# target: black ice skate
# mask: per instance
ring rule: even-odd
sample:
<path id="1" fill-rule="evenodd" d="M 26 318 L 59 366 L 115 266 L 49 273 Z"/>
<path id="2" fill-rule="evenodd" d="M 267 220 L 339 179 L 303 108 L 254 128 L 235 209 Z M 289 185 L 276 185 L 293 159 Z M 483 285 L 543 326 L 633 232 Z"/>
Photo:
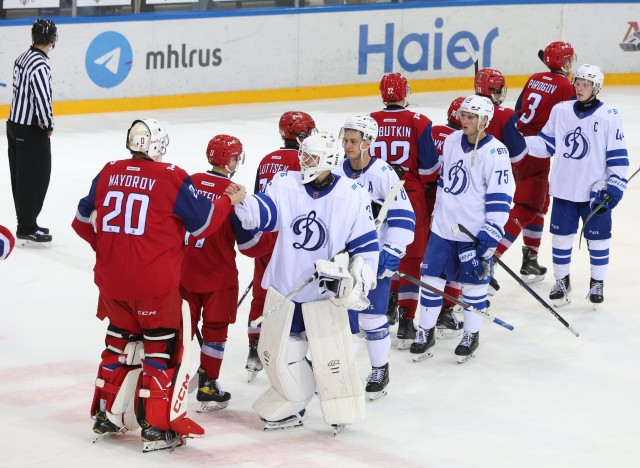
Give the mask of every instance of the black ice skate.
<path id="1" fill-rule="evenodd" d="M 34 231 L 29 233 L 16 233 L 16 245 L 22 247 L 45 247 L 49 246 L 52 240 L 52 236 L 47 232 L 45 233 L 42 229 L 38 229 Z"/>
<path id="2" fill-rule="evenodd" d="M 263 366 L 260 360 L 258 353 L 258 338 L 251 340 L 248 356 L 245 368 L 248 372 L 248 382 L 253 381 L 257 375 L 259 371 L 263 370 Z"/>
<path id="3" fill-rule="evenodd" d="M 603 280 L 596 280 L 592 278 L 590 280 L 590 290 L 587 296 L 590 302 L 594 304 L 594 309 L 597 304 L 601 304 L 604 300 L 603 291 Z"/>
<path id="4" fill-rule="evenodd" d="M 387 313 L 387 318 L 390 325 L 394 325 L 398 320 L 398 291 L 391 291 L 389 297 Z"/>
<path id="5" fill-rule="evenodd" d="M 410 345 L 410 352 L 412 355 L 413 362 L 419 362 L 434 355 L 431 350 L 435 344 L 435 327 L 426 330 L 418 326 L 415 342 Z"/>
<path id="6" fill-rule="evenodd" d="M 264 423 L 264 431 L 270 431 L 298 427 L 302 426 L 305 419 L 305 414 L 306 410 L 304 408 L 303 410 L 295 414 L 277 421 L 269 421 L 262 419 Z"/>
<path id="7" fill-rule="evenodd" d="M 365 390 L 370 401 L 376 400 L 386 395 L 387 393 L 386 388 L 389 382 L 389 365 L 388 363 L 380 367 L 372 367 L 372 370 L 367 379 L 367 384 Z"/>
<path id="8" fill-rule="evenodd" d="M 463 327 L 463 321 L 458 320 L 458 319 L 454 312 L 454 307 L 450 305 L 443 305 L 443 306 L 437 320 L 436 327 L 436 334 L 437 338 L 448 338 L 458 336 L 462 333 Z"/>
<path id="9" fill-rule="evenodd" d="M 399 315 L 398 328 L 397 332 L 398 344 L 398 350 L 408 349 L 411 345 L 416 336 L 416 331 L 415 326 L 412 320 L 406 318 L 408 311 L 405 307 L 398 307 Z"/>
<path id="10" fill-rule="evenodd" d="M 569 304 L 571 301 L 569 294 L 571 290 L 570 280 L 570 276 L 566 274 L 565 278 L 557 279 L 549 295 L 549 298 L 553 303 L 555 307 L 560 307 Z"/>
<path id="11" fill-rule="evenodd" d="M 471 333 L 465 331 L 462 339 L 459 345 L 455 348 L 455 353 L 458 357 L 458 363 L 461 364 L 474 357 L 475 357 L 475 352 L 479 345 L 479 332 Z"/>
<path id="12" fill-rule="evenodd" d="M 223 391 L 220 385 L 216 379 L 208 379 L 199 387 L 197 395 L 198 407 L 196 411 L 200 413 L 220 410 L 226 408 L 231 397 L 230 393 Z"/>
<path id="13" fill-rule="evenodd" d="M 180 436 L 175 432 L 171 430 L 161 430 L 152 426 L 144 419 L 141 424 L 141 436 L 143 444 L 143 453 L 154 451 L 169 449 L 172 452 L 178 447 L 186 445 L 186 438 Z"/>
<path id="14" fill-rule="evenodd" d="M 521 278 L 525 283 L 535 283 L 543 280 L 547 271 L 546 267 L 539 265 L 537 253 L 525 246 L 522 247 L 523 257 L 522 265 L 520 270 Z"/>
<path id="15" fill-rule="evenodd" d="M 119 427 L 109 420 L 105 412 L 98 411 L 95 416 L 95 422 L 93 428 L 94 435 L 93 438 L 93 444 L 101 440 L 106 436 L 117 434 L 126 433 L 126 427 Z"/>

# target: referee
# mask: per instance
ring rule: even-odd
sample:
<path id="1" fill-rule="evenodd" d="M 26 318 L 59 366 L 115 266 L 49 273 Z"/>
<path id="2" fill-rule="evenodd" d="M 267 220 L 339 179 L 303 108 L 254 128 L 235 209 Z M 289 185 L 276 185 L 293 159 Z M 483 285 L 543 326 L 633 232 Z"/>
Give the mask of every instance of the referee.
<path id="1" fill-rule="evenodd" d="M 13 74 L 13 96 L 7 126 L 8 152 L 12 190 L 17 219 L 17 239 L 40 243 L 50 243 L 52 238 L 48 228 L 38 226 L 37 218 L 42 208 L 49 184 L 51 172 L 51 149 L 50 140 L 54 125 L 52 107 L 51 73 L 47 55 L 55 46 L 57 39 L 57 28 L 53 21 L 45 19 L 37 19 L 32 26 L 32 46 L 15 60 Z"/>

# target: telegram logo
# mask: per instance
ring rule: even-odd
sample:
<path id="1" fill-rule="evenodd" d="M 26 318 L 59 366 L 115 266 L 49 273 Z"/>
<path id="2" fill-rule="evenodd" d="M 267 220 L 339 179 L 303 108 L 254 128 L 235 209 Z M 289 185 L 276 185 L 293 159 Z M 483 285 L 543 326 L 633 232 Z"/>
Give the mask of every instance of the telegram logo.
<path id="1" fill-rule="evenodd" d="M 93 83 L 103 88 L 112 88 L 122 83 L 127 77 L 131 69 L 132 63 L 132 49 L 130 44 L 126 38 L 120 33 L 113 31 L 108 31 L 100 34 L 92 41 L 87 50 L 85 60 L 85 65 L 88 75 Z"/>

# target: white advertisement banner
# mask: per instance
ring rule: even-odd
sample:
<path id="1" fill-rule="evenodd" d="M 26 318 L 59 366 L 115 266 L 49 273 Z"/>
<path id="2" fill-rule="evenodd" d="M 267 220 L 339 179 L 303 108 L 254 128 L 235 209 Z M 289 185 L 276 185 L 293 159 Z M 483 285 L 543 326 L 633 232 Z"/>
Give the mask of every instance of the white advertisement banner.
<path id="1" fill-rule="evenodd" d="M 3 0 L 3 9 L 27 9 L 50 8 L 60 8 L 60 0 Z"/>
<path id="2" fill-rule="evenodd" d="M 88 7 L 109 6 L 118 6 L 131 5 L 131 0 L 77 0 L 77 7 Z"/>
<path id="3" fill-rule="evenodd" d="M 468 39 L 478 52 L 480 67 L 496 67 L 506 75 L 528 75 L 542 68 L 537 53 L 551 41 L 566 40 L 574 45 L 580 62 L 601 65 L 607 73 L 640 73 L 640 30 L 640 4 L 560 4 L 433 8 L 363 9 L 355 11 L 338 11 L 285 14 L 267 14 L 146 21 L 66 22 L 62 19 L 58 24 L 59 42 L 50 55 L 55 101 L 70 101 L 171 95 L 292 88 L 377 82 L 384 72 L 401 72 L 411 80 L 467 77 L 473 74 L 473 64 L 462 44 Z M 9 81 L 14 59 L 30 45 L 30 26 L 5 26 L 0 23 L 0 83 Z M 0 89 L 0 104 L 10 103 L 11 83 Z"/>

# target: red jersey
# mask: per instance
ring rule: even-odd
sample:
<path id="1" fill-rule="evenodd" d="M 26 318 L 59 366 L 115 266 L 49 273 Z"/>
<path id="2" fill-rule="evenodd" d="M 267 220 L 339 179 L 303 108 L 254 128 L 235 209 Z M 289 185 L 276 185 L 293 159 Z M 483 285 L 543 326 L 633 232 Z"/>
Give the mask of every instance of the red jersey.
<path id="1" fill-rule="evenodd" d="M 442 153 L 444 142 L 447 136 L 456 131 L 456 129 L 448 125 L 439 125 L 437 126 L 433 126 L 432 130 L 432 134 L 435 146 L 439 157 L 442 157 Z"/>
<path id="2" fill-rule="evenodd" d="M 182 265 L 181 286 L 190 292 L 202 293 L 215 291 L 226 290 L 238 285 L 238 272 L 236 264 L 236 252 L 235 247 L 236 235 L 229 215 L 220 228 L 212 234 L 205 238 L 195 239 L 187 232 L 184 240 L 187 247 Z M 221 174 L 213 172 L 192 174 L 191 178 L 199 195 L 212 201 L 222 198 L 227 187 L 232 183 L 230 179 Z"/>
<path id="3" fill-rule="evenodd" d="M 524 136 L 534 136 L 543 128 L 549 118 L 551 110 L 557 103 L 575 98 L 575 90 L 569 79 L 561 73 L 548 71 L 535 74 L 530 77 L 518 99 L 515 108 L 519 115 L 518 128 Z"/>
<path id="4" fill-rule="evenodd" d="M 371 113 L 371 117 L 378 123 L 378 136 L 371 148 L 371 155 L 381 159 L 393 166 L 400 166 L 404 172 L 402 178 L 405 182 L 405 190 L 415 190 L 437 179 L 438 161 L 438 156 L 432 136 L 432 123 L 426 116 L 407 110 L 402 106 L 392 105 L 380 111 Z"/>
<path id="5" fill-rule="evenodd" d="M 178 287 L 184 253 L 184 228 L 198 237 L 207 236 L 220 227 L 232 211 L 231 201 L 227 196 L 213 204 L 204 197 L 199 197 L 188 174 L 180 168 L 168 163 L 134 158 L 108 163 L 94 179 L 89 194 L 80 200 L 72 228 L 96 250 L 95 281 L 101 292 L 109 298 L 126 301 L 148 299 L 160 296 Z M 97 234 L 91 225 L 90 216 L 95 209 Z"/>
<path id="6" fill-rule="evenodd" d="M 298 150 L 293 148 L 281 148 L 278 150 L 274 151 L 262 158 L 257 171 L 256 181 L 253 193 L 264 192 L 267 184 L 272 180 L 276 173 L 289 170 L 296 171 L 300 171 L 300 165 L 299 161 Z"/>
<path id="7" fill-rule="evenodd" d="M 518 130 L 516 122 L 517 115 L 513 109 L 508 108 L 497 105 L 494 105 L 494 115 L 489 125 L 485 130 L 486 133 L 497 139 L 505 145 L 509 152 L 509 156 L 512 164 L 516 164 L 522 160 L 526 154 L 527 150 L 526 142 Z"/>

